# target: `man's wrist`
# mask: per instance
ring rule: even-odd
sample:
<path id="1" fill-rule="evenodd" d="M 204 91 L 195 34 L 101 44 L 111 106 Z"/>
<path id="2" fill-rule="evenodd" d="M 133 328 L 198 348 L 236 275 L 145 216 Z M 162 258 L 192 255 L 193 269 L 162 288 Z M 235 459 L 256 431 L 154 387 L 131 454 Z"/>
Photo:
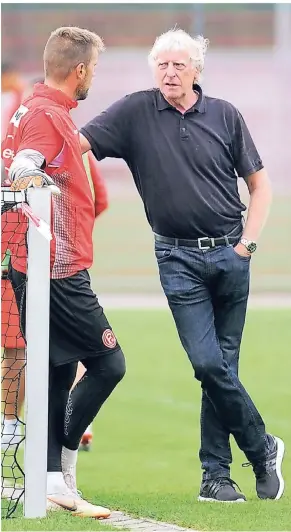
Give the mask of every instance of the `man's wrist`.
<path id="1" fill-rule="evenodd" d="M 254 253 L 256 251 L 257 247 L 257 243 L 253 240 L 251 240 L 243 236 L 242 236 L 240 240 L 240 243 L 245 246 L 245 247 L 250 254 Z"/>

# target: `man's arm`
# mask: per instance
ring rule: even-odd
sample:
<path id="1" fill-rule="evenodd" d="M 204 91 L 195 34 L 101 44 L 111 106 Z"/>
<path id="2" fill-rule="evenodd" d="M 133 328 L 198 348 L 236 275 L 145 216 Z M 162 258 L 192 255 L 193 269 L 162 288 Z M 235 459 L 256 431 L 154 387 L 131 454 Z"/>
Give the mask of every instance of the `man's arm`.
<path id="1" fill-rule="evenodd" d="M 247 218 L 242 237 L 250 241 L 258 242 L 257 241 L 264 227 L 268 217 L 272 200 L 272 187 L 266 170 L 264 168 L 249 176 L 247 180 L 247 184 L 250 195 L 250 199 Z M 235 248 L 238 253 L 244 255 L 249 255 L 249 253 L 243 244 L 239 243 Z"/>
<path id="2" fill-rule="evenodd" d="M 91 146 L 89 142 L 85 136 L 81 133 L 79 133 L 79 137 L 81 148 L 82 154 L 84 154 L 91 150 Z"/>
<path id="3" fill-rule="evenodd" d="M 243 238 L 250 240 L 257 241 L 264 227 L 268 217 L 272 200 L 272 187 L 266 170 L 264 168 L 248 177 L 247 184 L 250 195 L 250 200 L 247 218 L 243 233 Z"/>
<path id="4" fill-rule="evenodd" d="M 53 160 L 60 152 L 63 146 L 64 140 L 54 127 L 51 121 L 46 117 L 44 113 L 39 113 L 33 115 L 27 120 L 22 129 L 21 136 L 21 141 L 19 145 L 18 150 L 9 169 L 9 177 L 12 182 L 11 186 L 12 190 L 19 190 L 28 188 L 30 186 L 40 186 L 47 185 L 52 186 L 52 193 L 59 193 L 58 188 L 54 184 L 53 180 L 42 169 Z"/>
<path id="5" fill-rule="evenodd" d="M 133 100 L 130 95 L 119 100 L 113 104 L 106 110 L 86 124 L 80 131 L 80 143 L 83 154 L 91 149 L 96 159 L 100 161 L 107 157 L 127 159 L 129 147 L 130 123 L 132 112 Z"/>
<path id="6" fill-rule="evenodd" d="M 98 216 L 104 211 L 108 208 L 108 196 L 107 191 L 104 180 L 101 174 L 97 165 L 96 161 L 91 153 L 88 154 L 89 169 L 91 176 L 95 194 L 95 216 Z"/>
<path id="7" fill-rule="evenodd" d="M 270 181 L 267 174 L 249 131 L 241 114 L 237 111 L 234 141 L 233 145 L 234 159 L 235 167 L 239 176 L 245 179 L 250 195 L 250 200 L 247 218 L 242 237 L 247 240 L 256 242 L 260 235 L 266 222 L 269 212 L 272 199 L 272 191 Z M 240 243 L 236 246 L 236 251 L 243 255 L 248 255 L 249 253 L 244 245 Z"/>

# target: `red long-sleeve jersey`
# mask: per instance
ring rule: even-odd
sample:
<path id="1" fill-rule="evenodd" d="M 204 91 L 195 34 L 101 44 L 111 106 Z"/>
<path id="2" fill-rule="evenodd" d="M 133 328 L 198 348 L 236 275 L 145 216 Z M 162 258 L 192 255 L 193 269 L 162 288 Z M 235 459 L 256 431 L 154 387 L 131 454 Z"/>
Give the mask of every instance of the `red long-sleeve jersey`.
<path id="1" fill-rule="evenodd" d="M 16 153 L 25 149 L 32 149 L 41 153 L 45 159 L 44 170 L 53 177 L 54 181 L 61 190 L 61 196 L 53 198 L 52 211 L 52 227 L 53 239 L 51 245 L 51 278 L 62 278 L 70 276 L 80 270 L 90 268 L 93 260 L 93 251 L 92 234 L 96 212 L 96 193 L 92 194 L 92 190 L 84 167 L 77 129 L 70 116 L 69 112 L 71 108 L 76 107 L 77 103 L 69 98 L 63 93 L 42 84 L 37 84 L 31 97 L 27 98 L 15 113 L 10 121 L 6 137 L 2 145 L 2 158 L 3 158 L 7 172 Z M 13 266 L 20 271 L 26 272 L 26 257 L 24 249 L 18 249 L 18 257 L 12 257 Z M 24 227 L 28 221 L 22 215 L 17 233 L 23 239 Z"/>

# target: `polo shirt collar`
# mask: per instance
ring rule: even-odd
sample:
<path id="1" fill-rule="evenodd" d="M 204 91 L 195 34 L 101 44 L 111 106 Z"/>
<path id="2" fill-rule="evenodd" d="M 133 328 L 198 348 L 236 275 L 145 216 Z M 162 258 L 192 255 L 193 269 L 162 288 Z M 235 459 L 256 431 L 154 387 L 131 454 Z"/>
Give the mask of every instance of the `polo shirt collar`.
<path id="1" fill-rule="evenodd" d="M 194 84 L 192 89 L 198 93 L 198 99 L 194 106 L 187 110 L 187 112 L 194 112 L 205 113 L 206 111 L 206 101 L 202 89 L 199 84 Z M 158 90 L 157 97 L 157 108 L 160 112 L 161 111 L 168 108 L 174 108 L 164 97 L 160 91 L 161 90 Z"/>
<path id="2" fill-rule="evenodd" d="M 43 83 L 38 83 L 34 85 L 33 96 L 39 96 L 50 99 L 69 110 L 78 106 L 78 103 L 70 98 L 62 91 L 48 86 Z"/>

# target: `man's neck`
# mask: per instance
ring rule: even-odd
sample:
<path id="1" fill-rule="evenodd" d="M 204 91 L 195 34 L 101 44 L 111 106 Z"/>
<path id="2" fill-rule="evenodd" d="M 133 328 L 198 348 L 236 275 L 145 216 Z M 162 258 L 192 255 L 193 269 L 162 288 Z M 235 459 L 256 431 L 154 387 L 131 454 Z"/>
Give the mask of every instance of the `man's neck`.
<path id="1" fill-rule="evenodd" d="M 63 84 L 59 84 L 50 79 L 46 78 L 44 82 L 47 86 L 56 90 L 58 90 L 62 92 L 71 99 L 73 100 L 75 99 L 74 95 L 75 96 L 71 89 L 64 83 Z"/>
<path id="2" fill-rule="evenodd" d="M 179 99 L 168 99 L 164 96 L 168 103 L 174 107 L 183 114 L 188 110 L 194 106 L 198 99 L 199 95 L 195 91 L 191 91 L 191 93 L 183 95 L 183 97 Z"/>

